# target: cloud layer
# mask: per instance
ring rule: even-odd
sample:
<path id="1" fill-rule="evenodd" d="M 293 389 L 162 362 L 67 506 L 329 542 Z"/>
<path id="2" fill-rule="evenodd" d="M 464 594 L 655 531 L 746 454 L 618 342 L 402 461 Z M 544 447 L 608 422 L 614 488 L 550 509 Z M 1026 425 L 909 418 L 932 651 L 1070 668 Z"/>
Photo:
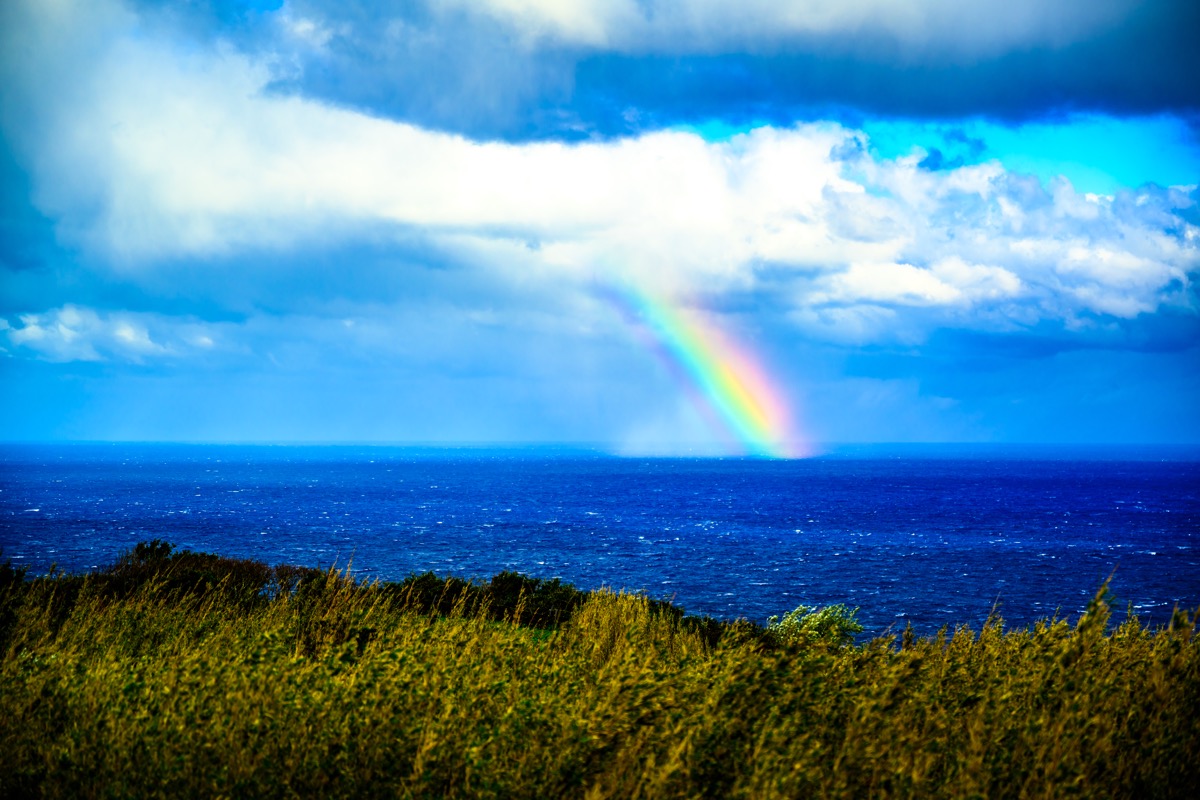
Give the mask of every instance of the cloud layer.
<path id="1" fill-rule="evenodd" d="M 488 137 L 561 137 L 633 133 L 658 126 L 718 117 L 785 124 L 849 107 L 868 114 L 960 116 L 982 114 L 1018 121 L 1068 111 L 1179 113 L 1194 119 L 1200 104 L 1200 90 L 1190 76 L 1200 70 L 1191 32 L 1200 27 L 1200 10 L 1191 2 L 1171 0 L 1043 3 L 984 0 L 903 4 L 865 0 L 842 3 L 579 2 L 570 3 L 497 1 L 481 3 L 330 6 L 306 2 L 291 3 L 274 44 L 288 54 L 293 74 L 280 77 L 279 86 L 434 127 Z"/>
<path id="2" fill-rule="evenodd" d="M 181 260 L 229 259 L 243 253 L 300 253 L 304 248 L 343 245 L 365 234 L 397 239 L 418 230 L 436 260 L 522 279 L 536 275 L 584 286 L 593 281 L 635 282 L 690 295 L 769 292 L 775 306 L 812 330 L 859 341 L 918 334 L 927 323 L 1014 329 L 1051 321 L 1078 328 L 1103 317 L 1126 320 L 1167 307 L 1192 308 L 1191 279 L 1198 265 L 1195 188 L 1127 190 L 1112 197 L 1079 194 L 1064 180 L 1045 186 L 992 162 L 949 169 L 920 153 L 890 160 L 873 156 L 866 135 L 833 123 L 758 128 L 719 143 L 671 130 L 613 141 L 574 144 L 481 142 L 268 92 L 269 70 L 262 64 L 221 50 L 183 62 L 160 49 L 121 38 L 99 59 L 90 84 L 48 114 L 33 172 L 39 210 L 58 221 L 61 237 L 133 279 Z"/>
<path id="3" fill-rule="evenodd" d="M 1193 12 L 1167 3 L 1064 4 L 1048 15 L 1031 3 L 928 4 L 918 13 L 875 2 L 819 4 L 801 16 L 785 3 L 732 8 L 717 3 L 552 3 L 495 0 L 487 3 L 412 4 L 399 11 L 294 2 L 272 11 L 97 4 L 12 4 L 5 9 L 1 117 L 11 170 L 5 194 L 20 199 L 6 215 L 0 340 L 9 362 L 124 364 L 165 374 L 189 369 L 365 375 L 381 365 L 453 395 L 458 381 L 480 381 L 496 399 L 489 425 L 473 424 L 466 406 L 442 420 L 442 434 L 504 430 L 532 438 L 565 392 L 592 417 L 557 422 L 551 437 L 621 437 L 621 429 L 695 435 L 695 414 L 676 401 L 651 360 L 629 365 L 630 333 L 603 300 L 605 287 L 630 284 L 692 304 L 742 341 L 754 341 L 794 393 L 912 411 L 914 432 L 954 417 L 971 387 L 944 377 L 973 361 L 1010 376 L 1017 364 L 1097 351 L 1173 355 L 1175 365 L 1196 365 L 1200 221 L 1197 184 L 1129 186 L 1105 195 L 1079 191 L 1065 178 L 1043 180 L 983 158 L 984 144 L 962 132 L 952 153 L 918 147 L 884 156 L 855 116 L 888 106 L 887 80 L 905 88 L 896 111 L 932 106 L 1019 115 L 1078 105 L 1112 109 L 1133 105 L 1195 112 L 1195 85 L 1154 65 L 1184 69 L 1192 56 L 1171 56 L 1175 32 L 1119 86 L 1099 74 L 1076 86 L 1096 53 L 1126 45 Z M 707 137 L 674 123 L 714 112 L 734 126 L 729 136 Z M 962 411 L 952 436 L 989 436 L 984 411 Z M 795 112 L 828 101 L 861 107 L 835 121 Z M 843 436 L 850 423 L 833 419 L 813 435 Z M 1024 82 L 1024 74 L 1048 66 L 1048 81 Z M 887 365 L 851 353 L 889 353 Z"/>
<path id="4" fill-rule="evenodd" d="M 937 0 L 909 6 L 881 0 L 851 0 L 792 3 L 769 0 L 749 0 L 735 5 L 710 1 L 653 0 L 649 2 L 589 0 L 568 4 L 551 0 L 488 0 L 468 2 L 457 1 L 444 4 L 474 15 L 491 17 L 515 29 L 525 47 L 556 43 L 627 52 L 716 53 L 802 49 L 806 47 L 840 47 L 866 54 L 886 40 L 896 47 L 883 58 L 976 58 L 1033 46 L 1064 46 L 1115 26 L 1137 6 L 1130 0 L 1107 0 L 1103 2 L 1064 1 L 1049 8 L 1033 0 L 998 3 L 993 0 Z"/>

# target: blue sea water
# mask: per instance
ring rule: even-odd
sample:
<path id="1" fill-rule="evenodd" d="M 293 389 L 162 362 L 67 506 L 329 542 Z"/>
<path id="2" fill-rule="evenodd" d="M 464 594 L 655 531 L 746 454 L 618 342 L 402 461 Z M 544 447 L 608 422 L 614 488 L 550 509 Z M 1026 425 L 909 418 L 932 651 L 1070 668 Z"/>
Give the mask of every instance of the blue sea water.
<path id="1" fill-rule="evenodd" d="M 1011 627 L 1060 613 L 1076 615 L 1109 575 L 1117 603 L 1154 622 L 1166 622 L 1173 606 L 1200 607 L 1200 453 L 1179 449 L 1072 449 L 950 446 L 845 448 L 805 460 L 620 458 L 578 450 L 431 449 L 376 447 L 77 444 L 0 446 L 0 547 L 5 557 L 40 574 L 52 566 L 77 572 L 108 564 L 139 541 L 160 537 L 179 547 L 277 563 L 346 567 L 361 577 L 394 580 L 425 571 L 483 579 L 506 569 L 592 588 L 604 585 L 673 600 L 691 612 L 761 621 L 799 606 L 838 603 L 861 607 L 860 618 L 871 633 L 896 632 L 910 621 L 921 634 L 959 623 L 978 627 L 995 607 Z"/>

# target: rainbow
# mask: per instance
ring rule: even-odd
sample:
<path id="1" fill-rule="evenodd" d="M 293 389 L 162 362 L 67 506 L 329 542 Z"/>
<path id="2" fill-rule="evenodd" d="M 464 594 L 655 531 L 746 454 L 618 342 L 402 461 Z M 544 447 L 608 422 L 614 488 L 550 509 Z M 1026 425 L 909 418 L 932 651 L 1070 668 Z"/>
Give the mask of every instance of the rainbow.
<path id="1" fill-rule="evenodd" d="M 659 359 L 712 427 L 745 453 L 775 458 L 789 458 L 801 455 L 788 411 L 789 405 L 783 392 L 768 380 L 755 358 L 745 349 L 736 345 L 713 324 L 699 315 L 642 291 L 629 289 L 623 292 L 604 292 L 609 299 Z"/>

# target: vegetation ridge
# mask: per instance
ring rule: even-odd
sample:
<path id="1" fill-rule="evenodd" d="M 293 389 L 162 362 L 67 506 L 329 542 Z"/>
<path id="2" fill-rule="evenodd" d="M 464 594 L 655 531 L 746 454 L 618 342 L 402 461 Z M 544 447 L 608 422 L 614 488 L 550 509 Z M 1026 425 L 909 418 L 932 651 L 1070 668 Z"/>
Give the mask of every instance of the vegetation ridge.
<path id="1" fill-rule="evenodd" d="M 1200 797 L 1200 648 L 1195 615 L 1178 611 L 1169 626 L 1149 630 L 1134 615 L 1115 626 L 1103 588 L 1078 620 L 1050 619 L 1024 629 L 1007 629 L 999 618 L 921 638 L 911 632 L 855 644 L 855 613 L 843 607 L 799 609 L 765 626 L 690 616 L 668 603 L 618 591 L 581 592 L 566 584 L 502 572 L 486 584 L 421 574 L 399 583 L 362 583 L 334 570 L 278 566 L 183 551 L 157 540 L 140 544 L 110 567 L 85 575 L 56 574 L 32 579 L 6 563 L 0 571 L 0 797 L 212 796 L 455 797 L 1097 797 Z"/>

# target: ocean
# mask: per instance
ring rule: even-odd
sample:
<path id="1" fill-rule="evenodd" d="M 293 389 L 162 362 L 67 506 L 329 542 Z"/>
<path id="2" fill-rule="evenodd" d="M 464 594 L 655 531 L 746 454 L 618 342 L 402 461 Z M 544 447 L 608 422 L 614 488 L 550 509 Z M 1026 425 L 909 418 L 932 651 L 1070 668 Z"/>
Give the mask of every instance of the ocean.
<path id="1" fill-rule="evenodd" d="M 1055 615 L 1077 615 L 1109 576 L 1120 618 L 1130 608 L 1149 623 L 1166 623 L 1174 606 L 1200 607 L 1200 452 L 1182 448 L 1077 448 L 974 446 L 840 447 L 823 456 L 797 460 L 741 458 L 620 458 L 580 449 L 106 444 L 0 445 L 0 556 L 39 574 L 52 568 L 78 572 L 109 564 L 139 541 L 158 538 L 183 548 L 278 563 L 346 568 L 362 579 L 396 580 L 421 572 L 485 579 L 503 570 L 563 580 L 586 590 L 608 585 L 671 600 L 693 613 L 761 621 L 802 605 L 848 604 L 872 635 L 900 631 L 909 621 L 921 635 L 965 623 L 977 629 L 994 609 L 1012 627 Z"/>

